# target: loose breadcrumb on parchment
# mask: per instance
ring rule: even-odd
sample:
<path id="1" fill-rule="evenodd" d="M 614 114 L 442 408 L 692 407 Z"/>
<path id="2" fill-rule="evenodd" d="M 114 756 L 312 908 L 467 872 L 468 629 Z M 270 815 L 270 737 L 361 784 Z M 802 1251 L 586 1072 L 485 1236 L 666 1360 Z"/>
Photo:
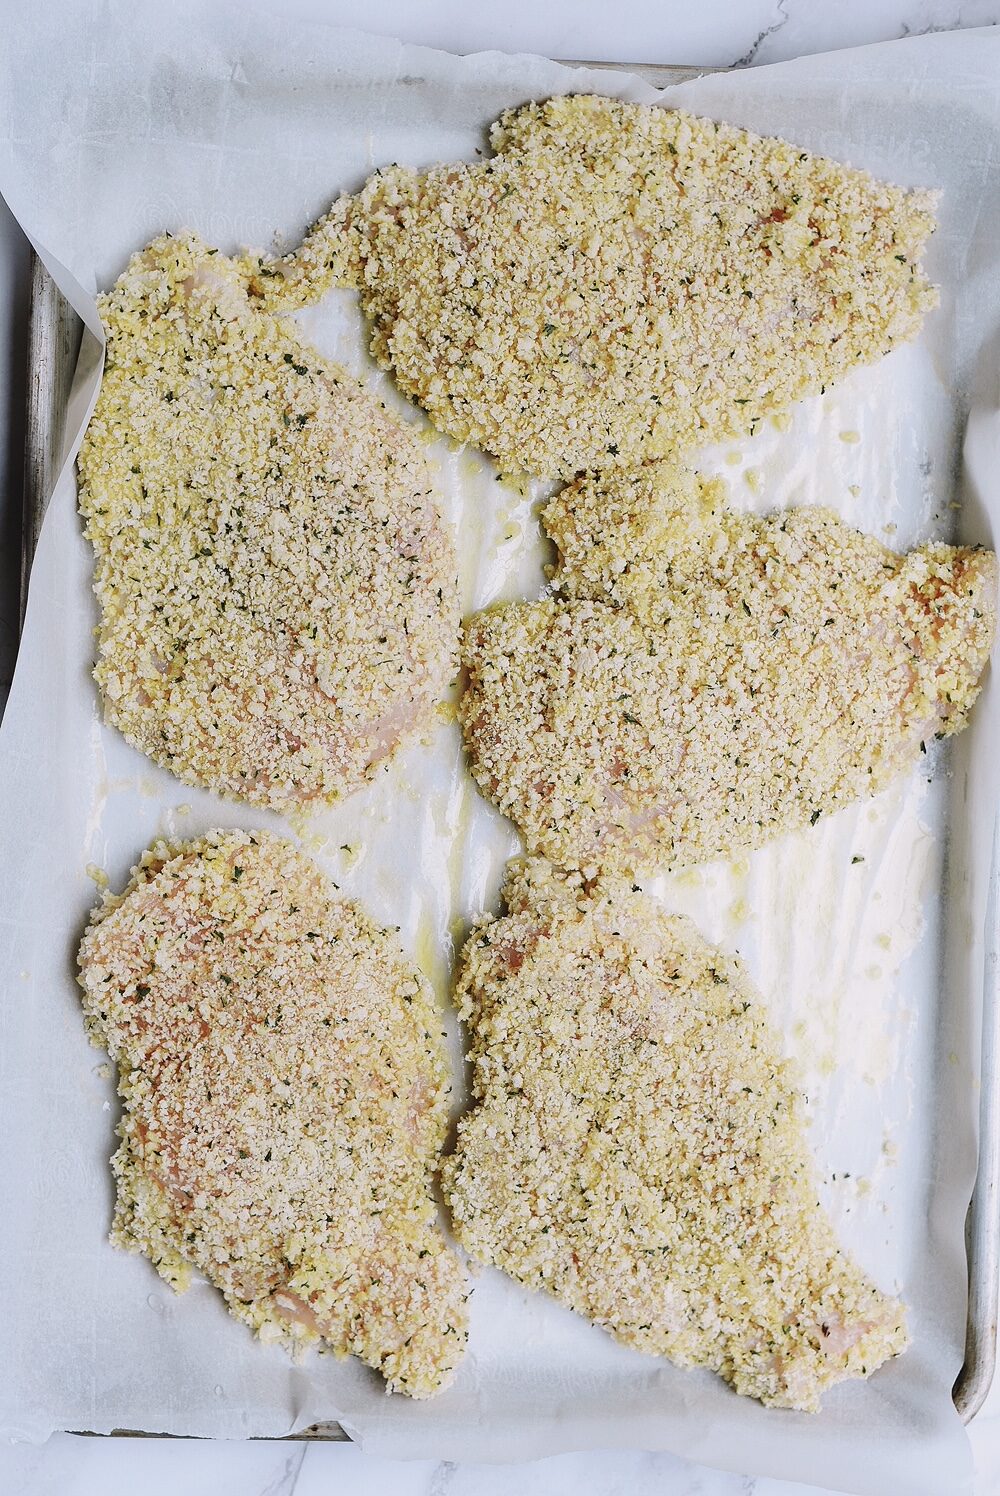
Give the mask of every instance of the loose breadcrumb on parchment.
<path id="1" fill-rule="evenodd" d="M 562 553 L 553 575 L 559 596 L 531 604 L 509 603 L 474 616 L 466 628 L 464 652 L 469 681 L 460 708 L 473 773 L 484 793 L 520 827 L 530 850 L 570 868 L 681 866 L 748 849 L 876 792 L 917 760 L 929 740 L 963 728 L 979 689 L 995 631 L 997 568 L 992 551 L 928 544 L 901 557 L 824 509 L 801 508 L 763 518 L 726 509 L 724 486 L 663 463 L 632 473 L 590 474 L 565 487 L 547 506 L 542 520 Z"/>
<path id="2" fill-rule="evenodd" d="M 738 1392 L 773 1406 L 817 1410 L 823 1390 L 846 1378 L 867 1376 L 908 1344 L 903 1305 L 880 1292 L 840 1247 L 817 1195 L 817 1175 L 805 1139 L 801 1104 L 790 1070 L 740 962 L 707 944 L 684 917 L 668 916 L 645 896 L 614 879 L 587 886 L 579 876 L 558 876 L 543 862 L 512 863 L 504 892 L 508 913 L 474 927 L 460 961 L 456 996 L 470 1033 L 474 1104 L 460 1123 L 456 1150 L 444 1167 L 445 1188 L 459 1239 L 474 1257 L 554 1296 L 634 1348 L 719 1372 Z"/>
<path id="3" fill-rule="evenodd" d="M 256 291 L 270 306 L 291 307 L 314 300 L 333 284 L 355 285 L 372 324 L 372 352 L 442 431 L 494 453 L 505 471 L 568 478 L 583 470 L 638 463 L 748 432 L 756 422 L 914 337 L 937 298 L 919 264 L 933 221 L 934 194 L 906 191 L 786 143 L 675 110 L 572 95 L 509 110 L 491 129 L 492 158 L 474 165 L 444 164 L 422 173 L 396 166 L 378 170 L 355 196 L 343 196 L 285 261 L 247 263 Z"/>
<path id="4" fill-rule="evenodd" d="M 429 730 L 454 668 L 459 624 L 454 546 L 438 512 L 421 442 L 358 384 L 301 341 L 293 324 L 260 312 L 232 263 L 190 235 L 160 238 L 139 254 L 99 305 L 108 338 L 101 392 L 80 453 L 80 503 L 97 559 L 95 587 L 101 608 L 96 674 L 108 719 L 135 746 L 185 781 L 275 809 L 334 798 L 357 788 L 407 735 Z"/>
<path id="5" fill-rule="evenodd" d="M 106 895 L 83 939 L 79 960 L 88 1028 L 117 1064 L 123 1112 L 113 1164 L 118 1196 L 111 1241 L 147 1255 L 169 1284 L 183 1290 L 196 1268 L 223 1292 L 230 1311 L 264 1339 L 296 1346 L 320 1339 L 340 1355 L 354 1353 L 382 1373 L 391 1389 L 424 1398 L 446 1387 L 464 1351 L 467 1334 L 466 1275 L 439 1228 L 430 1189 L 447 1125 L 449 1082 L 440 1013 L 429 983 L 402 955 L 397 941 L 339 896 L 313 863 L 289 843 L 265 833 L 236 831 L 182 844 L 158 843 L 144 856 L 122 896 Z"/>

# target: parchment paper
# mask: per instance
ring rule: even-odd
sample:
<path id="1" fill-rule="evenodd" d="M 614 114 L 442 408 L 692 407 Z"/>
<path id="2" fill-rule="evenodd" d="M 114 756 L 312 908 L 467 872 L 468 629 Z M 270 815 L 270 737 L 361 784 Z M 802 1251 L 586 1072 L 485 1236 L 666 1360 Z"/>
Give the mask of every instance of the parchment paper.
<path id="1" fill-rule="evenodd" d="M 55 1428 L 131 1428 L 213 1436 L 279 1435 L 331 1417 L 382 1454 L 509 1460 L 588 1446 L 669 1449 L 706 1463 L 867 1492 L 958 1493 L 969 1476 L 968 1446 L 949 1397 L 963 1354 L 965 1303 L 964 1217 L 974 1178 L 984 865 L 997 795 L 998 700 L 990 686 L 968 733 L 879 798 L 745 859 L 655 884 L 663 898 L 746 958 L 802 1069 L 826 1200 L 848 1244 L 887 1289 L 901 1289 L 911 1306 L 912 1349 L 868 1383 L 836 1388 L 819 1416 L 762 1410 L 711 1377 L 628 1351 L 558 1306 L 488 1270 L 476 1278 L 470 1353 L 452 1390 L 430 1404 L 385 1397 L 378 1379 L 357 1363 L 312 1355 L 299 1364 L 255 1343 L 204 1283 L 176 1299 L 147 1263 L 109 1247 L 114 1086 L 84 1038 L 73 974 L 76 944 L 97 892 L 87 869 L 104 868 L 115 887 L 154 835 L 282 821 L 180 786 L 102 725 L 91 679 L 91 558 L 75 513 L 71 462 L 54 492 L 33 575 L 25 638 L 0 743 L 0 966 L 3 1314 L 0 1425 L 8 1436 L 40 1440 Z M 539 59 L 491 54 L 462 59 L 243 8 L 112 4 L 10 10 L 0 94 L 0 187 L 65 291 L 96 333 L 92 291 L 113 281 L 130 252 L 163 229 L 194 228 L 224 249 L 292 242 L 340 188 L 355 188 L 375 164 L 473 158 L 502 107 L 555 92 L 594 89 L 653 102 L 654 91 L 624 74 L 578 74 Z M 995 412 L 1000 311 L 1000 37 L 990 31 L 935 36 L 694 82 L 670 92 L 668 101 L 787 138 L 907 184 L 945 187 L 929 267 L 944 289 L 920 342 L 797 408 L 791 428 L 704 454 L 745 507 L 820 501 L 902 547 L 933 535 L 992 540 L 999 496 L 989 477 L 955 510 L 962 432 L 971 402 Z M 346 891 L 393 925 L 446 997 L 450 959 L 464 920 L 490 906 L 517 836 L 474 792 L 454 727 L 443 727 L 341 807 L 293 828 Z M 486 458 L 434 441 L 444 505 L 458 527 L 465 605 L 540 593 L 545 552 L 530 494 L 501 485 Z M 340 292 L 302 319 L 311 337 L 417 419 L 370 364 L 354 298 Z M 74 448 L 97 387 L 99 345 L 88 339 L 67 428 Z M 746 470 L 761 472 L 764 494 L 755 499 Z"/>

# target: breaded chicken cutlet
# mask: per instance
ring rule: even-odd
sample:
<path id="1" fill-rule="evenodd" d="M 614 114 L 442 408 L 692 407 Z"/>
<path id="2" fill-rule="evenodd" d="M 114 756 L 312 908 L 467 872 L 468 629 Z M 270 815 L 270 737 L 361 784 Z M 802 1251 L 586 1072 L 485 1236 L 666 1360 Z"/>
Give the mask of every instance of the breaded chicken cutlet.
<path id="1" fill-rule="evenodd" d="M 937 295 L 922 273 L 919 256 L 934 225 L 932 193 L 906 191 L 788 144 L 674 110 L 591 96 L 557 97 L 509 111 L 491 128 L 492 158 L 473 164 L 439 165 L 424 173 L 397 166 L 380 169 L 355 196 L 343 196 L 286 261 L 250 263 L 256 290 L 271 306 L 292 307 L 314 300 L 333 284 L 356 286 L 372 326 L 372 353 L 443 432 L 494 453 L 505 471 L 563 478 L 618 463 L 631 466 L 751 430 L 753 423 L 915 337 Z"/>
<path id="2" fill-rule="evenodd" d="M 260 312 L 231 262 L 190 235 L 160 238 L 134 258 L 115 287 L 99 303 L 107 335 L 107 361 L 100 393 L 80 454 L 80 504 L 96 554 L 96 591 L 101 609 L 96 672 L 108 720 L 134 745 L 186 782 L 277 809 L 337 798 L 360 785 L 404 738 L 427 729 L 454 670 L 458 628 L 456 560 L 418 439 L 351 378 L 302 342 L 292 324 Z"/>
<path id="3" fill-rule="evenodd" d="M 816 1410 L 823 1390 L 846 1378 L 865 1377 L 908 1344 L 903 1306 L 879 1290 L 841 1248 L 818 1200 L 816 1172 L 807 1148 L 799 1095 L 742 964 L 705 943 L 688 919 L 668 916 L 645 896 L 614 880 L 587 887 L 579 876 L 557 876 L 542 862 L 512 864 L 504 893 L 508 914 L 474 927 L 460 961 L 456 998 L 470 1031 L 474 1104 L 460 1123 L 455 1154 L 445 1163 L 444 1182 L 458 1239 L 474 1257 L 550 1294 L 636 1349 L 716 1371 L 740 1393 L 774 1406 Z"/>
<path id="4" fill-rule="evenodd" d="M 581 478 L 557 495 L 542 518 L 563 554 L 554 574 L 559 596 L 530 604 L 510 603 L 476 615 L 467 626 L 464 653 L 469 679 L 460 709 L 472 770 L 482 790 L 520 828 L 529 849 L 566 868 L 681 866 L 749 849 L 880 790 L 917 760 L 929 740 L 963 728 L 978 691 L 995 632 L 997 565 L 992 551 L 930 543 L 901 556 L 822 509 L 801 508 L 763 518 L 725 509 L 722 486 L 660 463 L 635 473 Z"/>
<path id="5" fill-rule="evenodd" d="M 289 843 L 264 833 L 218 832 L 186 845 L 157 844 L 143 859 L 122 896 L 107 896 L 84 936 L 79 959 L 88 1028 L 117 1064 L 123 1112 L 113 1164 L 118 1196 L 111 1241 L 147 1255 L 168 1283 L 183 1290 L 195 1268 L 221 1290 L 231 1312 L 266 1340 L 300 1343 L 320 1339 L 339 1354 L 353 1353 L 383 1374 L 390 1388 L 423 1398 L 447 1385 L 466 1345 L 466 1275 L 438 1226 L 430 1189 L 447 1125 L 448 1078 L 439 1010 L 428 982 L 357 906 L 339 899 L 316 867 Z"/>

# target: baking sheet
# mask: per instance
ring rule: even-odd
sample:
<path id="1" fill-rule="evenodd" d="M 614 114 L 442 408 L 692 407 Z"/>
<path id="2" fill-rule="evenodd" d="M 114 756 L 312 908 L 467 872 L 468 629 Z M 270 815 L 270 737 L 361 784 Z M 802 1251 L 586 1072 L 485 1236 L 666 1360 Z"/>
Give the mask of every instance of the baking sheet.
<path id="1" fill-rule="evenodd" d="M 818 1418 L 764 1410 L 737 1399 L 715 1380 L 630 1353 L 551 1303 L 488 1271 L 476 1278 L 471 1354 L 454 1389 L 431 1405 L 386 1398 L 363 1367 L 314 1356 L 299 1365 L 252 1343 L 205 1285 L 176 1300 L 146 1264 L 107 1247 L 114 1090 L 83 1038 L 71 973 L 75 946 L 95 892 L 86 868 L 104 867 L 115 884 L 156 833 L 196 834 L 209 825 L 282 823 L 178 785 L 101 727 L 90 679 L 90 558 L 74 513 L 71 469 L 59 481 L 35 565 L 25 642 L 0 742 L 0 949 L 5 992 L 0 1080 L 7 1199 L 0 1246 L 11 1286 L 2 1335 L 8 1372 L 0 1409 L 7 1434 L 38 1439 L 55 1427 L 131 1427 L 215 1435 L 278 1434 L 332 1416 L 381 1453 L 508 1459 L 589 1446 L 666 1447 L 707 1463 L 866 1490 L 961 1490 L 968 1451 L 949 1397 L 964 1343 L 963 1220 L 974 1173 L 982 898 L 996 771 L 986 745 L 997 729 L 995 691 L 987 689 L 972 732 L 886 795 L 744 860 L 657 884 L 660 894 L 746 958 L 802 1066 L 827 1199 L 846 1240 L 887 1288 L 901 1286 L 913 1308 L 914 1349 L 866 1385 L 837 1389 Z M 486 56 L 462 60 L 316 25 L 285 26 L 263 14 L 175 7 L 169 17 L 115 4 L 90 17 L 59 8 L 9 25 L 0 186 L 81 315 L 96 329 L 90 290 L 113 279 L 134 247 L 165 227 L 192 226 L 225 248 L 293 239 L 339 187 L 352 187 L 376 163 L 473 157 L 488 122 L 510 102 L 586 87 L 651 100 L 652 90 L 618 73 L 584 78 L 537 59 Z M 797 409 L 792 426 L 705 455 L 748 507 L 820 500 L 901 546 L 963 525 L 973 539 L 990 539 L 997 496 L 987 486 L 953 512 L 960 433 L 970 400 L 994 409 L 1000 310 L 996 272 L 1000 48 L 988 32 L 928 38 L 684 85 L 671 98 L 721 118 L 775 132 L 908 183 L 947 186 L 930 265 L 946 293 L 921 342 Z M 455 924 L 491 905 L 516 836 L 474 793 L 453 728 L 443 728 L 344 806 L 293 828 L 338 881 L 401 934 L 445 994 Z M 543 555 L 532 499 L 498 484 L 486 458 L 435 442 L 442 492 L 459 528 L 465 605 L 539 592 Z M 390 382 L 369 370 L 352 296 L 340 292 L 302 318 L 310 336 L 393 399 Z M 88 343 L 66 428 L 78 433 L 96 386 L 95 345 Z M 746 470 L 762 473 L 765 497 L 754 501 Z"/>

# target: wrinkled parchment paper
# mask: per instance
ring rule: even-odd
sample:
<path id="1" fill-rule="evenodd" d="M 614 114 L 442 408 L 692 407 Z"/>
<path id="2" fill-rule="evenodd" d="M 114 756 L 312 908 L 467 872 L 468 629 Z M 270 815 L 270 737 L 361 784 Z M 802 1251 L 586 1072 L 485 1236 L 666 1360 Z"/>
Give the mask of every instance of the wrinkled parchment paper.
<path id="1" fill-rule="evenodd" d="M 283 825 L 279 818 L 182 787 L 102 725 L 90 673 L 94 609 L 69 460 L 54 493 L 32 579 L 26 634 L 0 743 L 0 967 L 3 1311 L 0 1426 L 9 1437 L 40 1439 L 56 1428 L 130 1428 L 213 1436 L 278 1435 L 336 1417 L 369 1449 L 397 1455 L 510 1460 L 588 1446 L 670 1449 L 702 1462 L 867 1492 L 960 1492 L 968 1476 L 967 1444 L 949 1395 L 963 1356 L 966 1271 L 962 1228 L 974 1177 L 984 866 L 997 798 L 998 699 L 989 686 L 969 732 L 880 797 L 747 857 L 653 885 L 670 906 L 693 914 L 707 935 L 744 954 L 802 1070 L 826 1201 L 846 1241 L 885 1288 L 902 1290 L 911 1306 L 912 1349 L 869 1382 L 835 1389 L 819 1416 L 762 1410 L 713 1378 L 629 1351 L 560 1307 L 488 1270 L 476 1276 L 470 1352 L 453 1389 L 429 1404 L 388 1396 L 368 1369 L 312 1354 L 299 1364 L 254 1342 L 205 1283 L 177 1299 L 146 1263 L 107 1245 L 116 1105 L 112 1079 L 84 1038 L 72 964 L 102 868 L 116 888 L 156 834 L 194 835 L 213 825 Z M 112 0 L 98 7 L 38 6 L 9 13 L 0 96 L 0 188 L 67 294 L 97 334 L 92 292 L 114 280 L 131 252 L 161 230 L 191 227 L 222 248 L 289 246 L 339 189 L 356 187 L 375 164 L 476 158 L 489 123 L 508 104 L 587 88 L 652 102 L 658 95 L 636 79 L 615 72 L 581 74 L 535 58 L 486 54 L 463 59 L 251 10 L 181 4 L 159 9 Z M 988 474 L 957 508 L 962 433 L 970 406 L 996 411 L 1000 286 L 1000 36 L 988 31 L 928 37 L 684 84 L 665 100 L 789 139 L 910 185 L 942 185 L 941 224 L 929 257 L 943 297 L 920 342 L 796 409 L 791 427 L 705 453 L 704 464 L 730 481 L 734 503 L 762 508 L 820 501 L 901 547 L 935 535 L 991 541 L 1000 501 Z M 400 934 L 447 1000 L 449 964 L 464 921 L 495 902 L 502 869 L 518 838 L 474 792 L 454 726 L 443 726 L 342 806 L 291 827 L 342 887 Z M 541 592 L 546 549 L 535 517 L 540 488 L 523 494 L 499 482 L 488 459 L 433 440 L 445 508 L 458 528 L 465 606 Z M 353 295 L 337 292 L 301 319 L 310 337 L 422 424 L 370 363 Z M 97 388 L 100 346 L 87 340 L 68 422 L 68 448 L 75 445 Z"/>

